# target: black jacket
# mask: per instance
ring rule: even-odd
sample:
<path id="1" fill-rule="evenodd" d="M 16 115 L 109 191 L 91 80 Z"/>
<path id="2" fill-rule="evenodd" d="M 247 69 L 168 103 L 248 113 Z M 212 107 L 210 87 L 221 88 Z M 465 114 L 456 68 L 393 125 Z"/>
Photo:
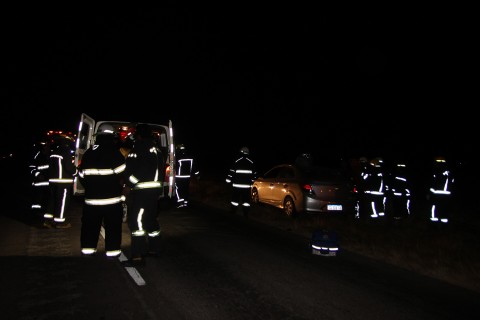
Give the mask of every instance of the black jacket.
<path id="1" fill-rule="evenodd" d="M 254 180 L 257 178 L 257 174 L 254 161 L 250 159 L 247 155 L 241 155 L 238 159 L 233 162 L 231 166 L 227 175 L 226 182 L 231 183 L 234 188 L 248 188 L 252 185 Z"/>
<path id="2" fill-rule="evenodd" d="M 136 140 L 132 149 L 126 158 L 125 179 L 125 184 L 133 190 L 157 188 L 162 188 L 165 175 L 165 166 L 162 153 L 154 144 L 152 140 Z"/>
<path id="3" fill-rule="evenodd" d="M 56 183 L 73 183 L 73 177 L 76 172 L 76 169 L 74 165 L 73 160 L 71 149 L 64 145 L 58 145 L 54 147 L 49 158 L 49 184 Z"/>
<path id="4" fill-rule="evenodd" d="M 123 175 L 125 168 L 125 158 L 115 144 L 112 136 L 108 135 L 99 135 L 96 140 L 96 144 L 91 146 L 84 154 L 79 168 L 79 174 L 80 180 L 85 189 L 85 199 L 111 199 L 120 197 L 122 195 L 123 183 Z"/>

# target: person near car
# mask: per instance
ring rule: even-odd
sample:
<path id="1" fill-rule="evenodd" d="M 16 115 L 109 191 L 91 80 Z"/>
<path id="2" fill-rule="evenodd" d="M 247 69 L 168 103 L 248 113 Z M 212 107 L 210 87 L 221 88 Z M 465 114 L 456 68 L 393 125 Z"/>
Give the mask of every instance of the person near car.
<path id="1" fill-rule="evenodd" d="M 66 221 L 66 214 L 70 203 L 74 176 L 76 173 L 76 168 L 73 162 L 72 152 L 73 148 L 73 139 L 65 134 L 58 134 L 53 136 L 51 143 L 52 146 L 49 158 L 49 168 L 48 172 L 49 178 L 49 200 L 48 209 L 44 216 L 44 226 L 48 228 L 70 228 L 71 224 Z"/>
<path id="2" fill-rule="evenodd" d="M 366 176 L 369 170 L 369 162 L 367 157 L 363 156 L 358 158 L 358 161 L 353 161 L 354 165 L 353 176 L 353 180 L 355 184 L 356 197 L 355 212 L 355 218 L 358 219 L 362 216 L 362 211 L 366 211 L 367 206 L 365 196 L 365 180 L 367 180 Z"/>
<path id="3" fill-rule="evenodd" d="M 398 160 L 393 162 L 393 166 L 387 176 L 386 189 L 388 208 L 390 218 L 394 220 L 401 220 L 409 217 L 410 215 L 411 200 L 410 183 L 408 175 L 406 162 Z"/>
<path id="4" fill-rule="evenodd" d="M 231 185 L 231 197 L 230 204 L 231 210 L 235 212 L 239 207 L 242 208 L 243 214 L 247 218 L 251 207 L 251 189 L 253 182 L 257 177 L 256 167 L 254 161 L 251 159 L 248 147 L 242 147 L 239 151 L 239 155 L 236 156 L 230 167 L 226 178 L 226 182 Z"/>
<path id="5" fill-rule="evenodd" d="M 110 124 L 102 124 L 97 131 L 95 142 L 84 154 L 78 169 L 78 176 L 85 190 L 83 207 L 82 212 L 80 242 L 82 255 L 89 256 L 96 254 L 100 232 L 103 224 L 105 232 L 105 255 L 110 258 L 119 256 L 121 252 L 123 204 L 125 198 L 123 194 L 123 175 L 125 168 L 125 159 L 115 143 L 115 130 Z"/>
<path id="6" fill-rule="evenodd" d="M 124 196 L 125 195 L 130 197 L 131 205 L 128 209 L 128 224 L 131 234 L 131 247 L 130 258 L 123 263 L 127 266 L 144 265 L 146 255 L 158 257 L 160 254 L 160 239 L 161 228 L 158 218 L 158 201 L 162 191 L 165 172 L 163 157 L 161 150 L 155 144 L 151 127 L 147 124 L 137 124 L 134 136 L 134 144 L 126 159 Z"/>
<path id="7" fill-rule="evenodd" d="M 189 203 L 190 186 L 191 178 L 199 178 L 199 171 L 197 167 L 196 162 L 186 148 L 184 144 L 179 144 L 176 148 L 176 153 L 175 157 L 177 162 L 175 168 L 176 172 L 175 177 L 175 188 L 177 203 L 177 208 L 187 207 Z"/>
<path id="8" fill-rule="evenodd" d="M 307 169 L 312 166 L 313 166 L 314 160 L 312 154 L 308 152 L 305 152 L 298 155 L 295 160 L 295 165 L 301 168 Z"/>
<path id="9" fill-rule="evenodd" d="M 32 183 L 32 190 L 31 207 L 33 216 L 35 219 L 40 218 L 42 219 L 48 207 L 49 188 L 48 173 L 49 166 L 50 146 L 49 142 L 47 138 L 42 138 L 35 142 L 33 146 L 33 152 L 32 161 L 30 165 L 30 171 Z"/>
<path id="10" fill-rule="evenodd" d="M 429 188 L 430 212 L 430 221 L 437 223 L 447 224 L 451 215 L 452 205 L 452 194 L 454 181 L 454 177 L 445 157 L 443 156 L 438 156 L 434 158 L 432 174 Z"/>
<path id="11" fill-rule="evenodd" d="M 383 163 L 383 159 L 378 157 L 370 160 L 369 165 L 366 172 L 363 176 L 365 189 L 364 192 L 366 209 L 361 211 L 366 212 L 370 217 L 376 219 L 385 216 L 386 197 L 385 193 L 385 189 Z"/>

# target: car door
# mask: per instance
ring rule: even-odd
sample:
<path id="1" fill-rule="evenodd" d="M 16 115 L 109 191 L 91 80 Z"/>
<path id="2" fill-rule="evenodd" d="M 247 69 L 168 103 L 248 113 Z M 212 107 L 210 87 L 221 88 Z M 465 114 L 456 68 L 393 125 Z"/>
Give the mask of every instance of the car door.
<path id="1" fill-rule="evenodd" d="M 276 200 L 277 194 L 278 176 L 280 171 L 281 171 L 281 167 L 277 166 L 266 172 L 262 178 L 258 187 L 258 192 L 260 201 L 272 205 L 278 205 Z"/>
<path id="2" fill-rule="evenodd" d="M 94 132 L 95 120 L 91 117 L 84 113 L 82 113 L 78 129 L 77 139 L 75 147 L 74 162 L 75 166 L 78 167 L 85 152 L 90 146 Z M 84 195 L 84 188 L 81 184 L 78 178 L 79 177 L 75 177 L 73 187 L 73 195 Z"/>
<path id="3" fill-rule="evenodd" d="M 296 184 L 291 180 L 294 179 L 294 173 L 293 169 L 289 166 L 283 166 L 279 168 L 276 176 L 270 185 L 270 191 L 271 201 L 275 206 L 279 207 L 283 206 L 284 200 L 286 196 L 290 194 L 292 186 Z"/>

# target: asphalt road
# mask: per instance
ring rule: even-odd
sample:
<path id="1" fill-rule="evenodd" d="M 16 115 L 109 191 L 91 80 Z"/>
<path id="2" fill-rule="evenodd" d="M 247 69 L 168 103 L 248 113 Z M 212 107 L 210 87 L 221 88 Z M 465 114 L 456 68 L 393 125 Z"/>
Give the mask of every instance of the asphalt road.
<path id="1" fill-rule="evenodd" d="M 162 225 L 163 252 L 161 258 L 148 258 L 146 266 L 133 269 L 124 268 L 119 259 L 107 260 L 103 253 L 103 237 L 100 238 L 99 253 L 95 258 L 80 257 L 79 235 L 81 220 L 81 198 L 74 198 L 68 216 L 73 226 L 69 229 L 42 229 L 28 213 L 28 195 L 20 190 L 3 191 L 0 242 L 1 319 L 305 319 L 475 319 L 480 294 L 425 277 L 344 251 L 332 258 L 311 255 L 308 241 L 303 237 L 221 210 L 196 203 L 185 211 L 162 206 L 159 219 Z M 128 227 L 124 224 L 122 260 L 129 252 Z"/>

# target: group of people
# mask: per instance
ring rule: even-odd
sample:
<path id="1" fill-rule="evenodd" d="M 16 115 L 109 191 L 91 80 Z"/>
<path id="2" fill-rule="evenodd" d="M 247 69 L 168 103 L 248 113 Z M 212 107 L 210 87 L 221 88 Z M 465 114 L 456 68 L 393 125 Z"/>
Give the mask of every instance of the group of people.
<path id="1" fill-rule="evenodd" d="M 121 152 L 115 142 L 115 130 L 111 125 L 103 124 L 98 129 L 94 144 L 84 154 L 78 168 L 80 181 L 85 189 L 81 234 L 81 249 L 83 255 L 92 255 L 96 253 L 99 235 L 102 223 L 105 229 L 105 250 L 107 257 L 118 257 L 121 253 L 121 249 L 123 209 L 122 203 L 128 199 L 128 212 L 127 221 L 131 236 L 130 258 L 123 263 L 127 266 L 144 265 L 146 256 L 159 256 L 161 228 L 158 219 L 158 201 L 163 185 L 165 170 L 164 158 L 160 150 L 155 144 L 152 130 L 148 124 L 137 124 L 134 136 L 134 142 L 126 156 Z"/>
<path id="2" fill-rule="evenodd" d="M 369 160 L 364 157 L 359 158 L 360 168 L 357 183 L 359 190 L 360 197 L 356 209 L 356 218 L 362 216 L 377 219 L 385 216 L 389 219 L 398 220 L 409 217 L 411 213 L 411 203 L 412 199 L 411 190 L 411 183 L 406 164 L 407 163 L 398 161 L 393 163 L 387 168 L 381 157 L 373 158 Z M 448 223 L 452 208 L 452 189 L 454 180 L 452 172 L 449 168 L 445 157 L 435 157 L 432 166 L 431 176 L 428 182 L 427 198 L 429 201 L 430 212 L 429 213 L 429 220 L 433 222 Z"/>
<path id="3" fill-rule="evenodd" d="M 158 200 L 162 191 L 165 172 L 165 158 L 160 149 L 156 146 L 152 130 L 148 124 L 137 124 L 133 139 L 129 139 L 130 144 L 124 148 L 119 147 L 115 130 L 110 124 L 102 124 L 97 130 L 94 144 L 85 152 L 79 165 L 75 167 L 72 154 L 73 150 L 72 139 L 65 136 L 57 136 L 43 143 L 39 143 L 31 164 L 32 184 L 34 191 L 32 198 L 32 210 L 40 212 L 44 220 L 43 226 L 50 228 L 67 228 L 72 225 L 65 220 L 72 190 L 73 179 L 77 176 L 85 190 L 81 221 L 80 247 L 82 255 L 91 256 L 96 254 L 102 225 L 105 230 L 105 253 L 108 258 L 121 256 L 122 228 L 125 203 L 128 208 L 127 222 L 131 235 L 131 247 L 130 258 L 123 263 L 127 266 L 144 265 L 146 256 L 159 256 L 161 228 L 158 219 Z M 192 176 L 198 176 L 199 172 L 187 152 L 184 145 L 179 145 L 177 151 L 176 194 L 179 207 L 188 206 L 190 171 Z"/>
<path id="4" fill-rule="evenodd" d="M 76 169 L 73 163 L 73 145 L 74 141 L 71 136 L 61 132 L 50 132 L 34 143 L 34 153 L 30 167 L 30 172 L 32 176 L 32 186 L 33 190 L 31 207 L 35 214 L 44 220 L 43 225 L 48 228 L 68 228 L 72 226 L 66 220 L 65 214 L 69 204 L 73 181 L 73 177 L 76 173 Z"/>

